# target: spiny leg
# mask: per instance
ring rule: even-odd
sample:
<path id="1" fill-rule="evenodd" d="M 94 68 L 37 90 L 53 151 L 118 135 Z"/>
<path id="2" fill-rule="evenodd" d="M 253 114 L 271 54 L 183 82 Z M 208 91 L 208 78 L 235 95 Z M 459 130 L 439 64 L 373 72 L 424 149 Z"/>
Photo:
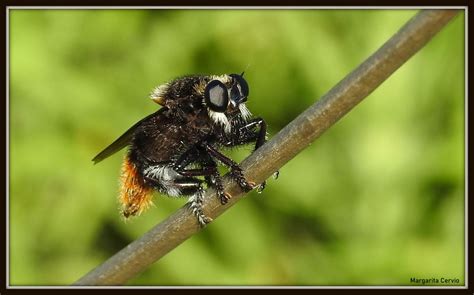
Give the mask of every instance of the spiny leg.
<path id="1" fill-rule="evenodd" d="M 216 172 L 212 177 L 214 181 L 213 180 L 213 185 L 216 191 L 216 193 L 222 205 L 225 205 L 232 196 L 224 191 L 223 183 L 222 182 L 222 178 L 218 171 L 216 169 Z"/>
<path id="2" fill-rule="evenodd" d="M 204 155 L 202 160 L 205 167 L 214 167 L 214 174 L 205 176 L 206 181 L 208 185 L 208 186 L 212 186 L 215 188 L 217 196 L 218 196 L 222 205 L 225 205 L 231 197 L 231 195 L 225 192 L 223 187 L 222 178 L 218 170 L 217 169 L 217 164 L 212 158 L 205 150 L 201 150 L 201 151 Z"/>
<path id="3" fill-rule="evenodd" d="M 237 145 L 241 145 L 250 143 L 255 142 L 255 146 L 254 151 L 264 144 L 266 140 L 266 124 L 264 120 L 260 118 L 255 118 L 248 122 L 246 122 L 238 128 L 236 135 L 232 135 L 224 139 L 221 143 L 225 146 L 232 147 Z M 255 128 L 259 128 L 258 131 L 254 130 Z"/>
<path id="4" fill-rule="evenodd" d="M 191 195 L 188 200 L 188 205 L 189 203 L 190 208 L 197 219 L 200 226 L 204 227 L 213 220 L 211 218 L 205 215 L 202 208 L 203 202 L 204 191 L 202 187 L 202 180 L 196 178 L 190 177 L 185 177 L 187 178 L 177 179 L 174 183 L 175 186 L 180 189 L 183 195 Z"/>
<path id="5" fill-rule="evenodd" d="M 193 169 L 183 170 L 178 173 L 184 176 L 204 176 L 208 185 L 214 187 L 219 198 L 222 204 L 226 204 L 229 198 L 230 200 L 230 195 L 224 192 L 223 184 L 222 183 L 222 179 L 216 166 L 207 166 L 200 169 Z"/>
<path id="6" fill-rule="evenodd" d="M 222 204 L 226 204 L 230 198 L 230 195 L 225 193 L 223 188 L 222 181 L 221 177 L 217 168 L 217 165 L 213 159 L 211 158 L 206 150 L 199 146 L 197 146 L 189 150 L 179 157 L 173 165 L 174 169 L 181 175 L 187 177 L 204 176 L 207 182 L 208 186 L 213 186 L 216 190 L 217 195 L 219 198 Z M 201 164 L 201 168 L 195 169 L 185 169 L 185 167 L 194 162 L 197 162 Z"/>
<path id="7" fill-rule="evenodd" d="M 184 170 L 190 164 L 194 162 L 199 158 L 199 154 L 198 150 L 194 147 L 192 147 L 180 155 L 179 157 L 172 161 L 172 165 L 175 170 L 179 173 Z"/>
<path id="8" fill-rule="evenodd" d="M 256 150 L 263 145 L 266 141 L 266 136 L 267 126 L 265 121 L 261 118 L 256 118 L 252 120 L 248 123 L 248 124 L 240 128 L 250 129 L 256 127 L 260 127 L 258 131 L 259 132 L 252 132 L 249 136 L 255 138 L 256 143 L 255 145 L 255 149 L 253 150 Z M 259 193 L 261 193 L 264 189 L 266 185 L 266 181 L 264 181 L 258 186 L 257 191 Z M 273 175 L 274 179 L 277 179 L 279 175 L 279 171 L 277 170 Z"/>
<path id="9" fill-rule="evenodd" d="M 237 138 L 227 144 L 232 146 L 236 144 L 245 144 L 255 142 L 255 146 L 254 151 L 263 145 L 266 141 L 266 136 L 267 126 L 265 121 L 261 118 L 254 118 L 239 128 L 239 134 Z M 266 185 L 266 181 L 263 181 L 257 188 L 257 192 L 260 193 L 263 191 Z M 278 171 L 274 174 L 276 179 L 278 176 Z M 257 128 L 259 130 L 253 130 Z"/>
<path id="10" fill-rule="evenodd" d="M 266 134 L 267 126 L 265 121 L 261 118 L 256 118 L 250 122 L 246 126 L 242 127 L 248 129 L 256 127 L 260 127 L 258 131 L 259 132 L 254 132 L 253 135 L 255 135 L 256 141 L 254 151 L 256 150 L 263 145 L 266 141 Z M 266 181 L 263 181 L 257 188 L 257 192 L 260 193 L 263 191 L 266 185 Z"/>
<path id="11" fill-rule="evenodd" d="M 188 203 L 193 213 L 196 217 L 201 227 L 204 227 L 213 220 L 209 217 L 205 215 L 202 209 L 203 203 L 204 189 L 200 186 L 199 186 L 195 193 L 189 198 Z"/>
<path id="12" fill-rule="evenodd" d="M 185 177 L 202 176 L 206 177 L 213 176 L 218 173 L 217 166 L 214 161 L 210 157 L 205 150 L 203 150 L 200 146 L 196 146 L 186 152 L 177 159 L 172 165 L 176 172 Z M 193 169 L 186 169 L 187 166 L 192 163 L 201 163 L 201 168 Z"/>
<path id="13" fill-rule="evenodd" d="M 202 143 L 202 147 L 208 152 L 211 157 L 215 158 L 227 166 L 231 169 L 231 174 L 241 187 L 245 191 L 249 191 L 253 189 L 255 185 L 255 183 L 247 181 L 244 176 L 242 170 L 238 165 L 238 164 L 231 159 L 221 153 L 208 143 Z"/>
<path id="14" fill-rule="evenodd" d="M 163 179 L 152 177 L 152 174 L 144 177 L 148 182 L 158 190 L 168 194 L 168 195 L 173 196 L 190 195 L 188 202 L 191 210 L 196 217 L 201 227 L 204 227 L 208 223 L 212 221 L 212 218 L 206 216 L 202 209 L 203 199 L 203 195 L 204 191 L 202 188 L 202 183 L 203 181 L 194 177 L 190 177 L 176 178 L 172 180 L 170 179 L 165 180 Z"/>
<path id="15" fill-rule="evenodd" d="M 240 127 L 240 131 L 244 134 L 243 129 L 248 130 L 252 128 L 259 127 L 259 130 L 256 132 L 251 132 L 249 138 L 245 141 L 250 142 L 250 138 L 251 139 L 253 139 L 251 141 L 256 141 L 254 150 L 256 150 L 263 145 L 266 141 L 266 136 L 267 126 L 265 121 L 261 118 L 255 118 L 249 122 L 244 126 Z"/>
<path id="16" fill-rule="evenodd" d="M 230 200 L 230 195 L 224 192 L 223 184 L 222 183 L 222 179 L 216 166 L 206 166 L 199 169 L 185 169 L 177 172 L 184 176 L 204 176 L 208 185 L 214 187 L 219 198 L 222 204 L 226 204 L 229 198 Z"/>
<path id="17" fill-rule="evenodd" d="M 177 172 L 182 175 L 187 177 L 198 176 L 204 176 L 207 182 L 208 186 L 213 186 L 216 190 L 217 195 L 221 202 L 221 204 L 226 204 L 230 198 L 230 195 L 225 193 L 223 188 L 222 179 L 217 168 L 217 164 L 215 162 L 204 149 L 200 148 L 197 152 L 193 154 L 189 153 L 183 156 L 176 162 L 174 166 Z M 186 169 L 184 168 L 192 162 L 193 161 L 200 160 L 202 167 L 199 169 Z"/>

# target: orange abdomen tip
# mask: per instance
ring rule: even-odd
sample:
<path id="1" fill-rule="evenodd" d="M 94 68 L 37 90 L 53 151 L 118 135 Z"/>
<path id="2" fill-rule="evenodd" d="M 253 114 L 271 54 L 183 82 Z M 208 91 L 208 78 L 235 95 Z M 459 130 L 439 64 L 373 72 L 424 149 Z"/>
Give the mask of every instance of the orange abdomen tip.
<path id="1" fill-rule="evenodd" d="M 136 166 L 129 160 L 128 156 L 126 156 L 122 165 L 121 172 L 121 183 L 119 197 L 119 201 L 121 204 L 121 209 L 122 213 L 125 218 L 132 216 L 140 215 L 145 210 L 149 208 L 153 204 L 151 198 L 152 200 L 153 189 L 145 184 L 142 176 L 138 172 Z"/>

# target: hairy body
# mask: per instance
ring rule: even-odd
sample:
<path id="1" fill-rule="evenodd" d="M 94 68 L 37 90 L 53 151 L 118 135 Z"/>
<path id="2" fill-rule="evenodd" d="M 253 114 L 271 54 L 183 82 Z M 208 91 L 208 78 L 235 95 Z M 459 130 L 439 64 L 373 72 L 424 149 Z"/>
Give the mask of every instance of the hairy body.
<path id="1" fill-rule="evenodd" d="M 97 163 L 124 147 L 129 147 L 122 166 L 121 185 L 119 199 L 122 204 L 122 212 L 125 217 L 141 214 L 151 203 L 151 197 L 154 190 L 173 197 L 182 196 L 189 196 L 190 206 L 201 226 L 206 224 L 211 220 L 202 213 L 203 184 L 215 187 L 218 196 L 224 205 L 230 197 L 223 190 L 221 177 L 217 169 L 217 164 L 220 163 L 229 167 L 231 174 L 244 190 L 251 190 L 255 185 L 245 179 L 239 166 L 232 160 L 219 152 L 220 148 L 237 146 L 254 142 L 256 149 L 265 142 L 266 125 L 262 118 L 253 118 L 245 105 L 248 94 L 248 86 L 242 75 L 233 74 L 218 76 L 186 76 L 158 87 L 151 93 L 151 98 L 163 107 L 156 112 L 139 121 L 113 143 L 92 159 Z"/>

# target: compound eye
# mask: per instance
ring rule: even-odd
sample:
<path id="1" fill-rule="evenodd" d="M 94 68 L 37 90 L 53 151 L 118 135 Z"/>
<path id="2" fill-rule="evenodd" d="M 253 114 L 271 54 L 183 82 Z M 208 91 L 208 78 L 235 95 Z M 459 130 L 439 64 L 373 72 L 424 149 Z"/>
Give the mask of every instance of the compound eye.
<path id="1" fill-rule="evenodd" d="M 240 102 L 241 98 L 241 95 L 237 85 L 238 84 L 234 84 L 231 89 L 230 92 L 230 96 L 231 100 L 232 100 L 236 102 Z"/>
<path id="2" fill-rule="evenodd" d="M 240 88 L 240 94 L 242 98 L 243 96 L 243 100 L 244 102 L 247 98 L 249 94 L 249 89 L 248 85 L 246 81 L 242 76 L 243 75 L 233 74 L 228 75 L 233 78 L 236 81 Z"/>
<path id="3" fill-rule="evenodd" d="M 212 110 L 218 112 L 224 112 L 227 108 L 229 99 L 227 89 L 223 83 L 217 80 L 212 80 L 214 81 L 209 82 L 205 89 L 204 95 L 207 106 Z"/>

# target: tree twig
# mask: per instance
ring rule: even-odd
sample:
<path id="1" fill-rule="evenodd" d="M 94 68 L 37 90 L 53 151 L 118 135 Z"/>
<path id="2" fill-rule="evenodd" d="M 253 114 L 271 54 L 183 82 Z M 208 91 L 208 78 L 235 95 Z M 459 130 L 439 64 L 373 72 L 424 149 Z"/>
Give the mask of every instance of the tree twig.
<path id="1" fill-rule="evenodd" d="M 246 178 L 257 183 L 261 183 L 306 147 L 374 90 L 395 71 L 421 48 L 455 16 L 460 11 L 454 10 L 425 10 L 420 12 L 406 24 L 376 52 L 334 87 L 317 102 L 296 118 L 268 142 L 241 163 Z M 195 217 L 185 205 L 172 215 L 80 279 L 73 285 L 119 285 L 123 284 L 200 230 Z M 214 219 L 240 200 L 243 194 L 238 185 L 231 181 L 228 177 L 224 177 L 224 183 L 225 191 L 230 193 L 233 197 L 226 206 L 221 205 L 213 190 L 208 190 L 205 195 L 204 212 Z"/>

